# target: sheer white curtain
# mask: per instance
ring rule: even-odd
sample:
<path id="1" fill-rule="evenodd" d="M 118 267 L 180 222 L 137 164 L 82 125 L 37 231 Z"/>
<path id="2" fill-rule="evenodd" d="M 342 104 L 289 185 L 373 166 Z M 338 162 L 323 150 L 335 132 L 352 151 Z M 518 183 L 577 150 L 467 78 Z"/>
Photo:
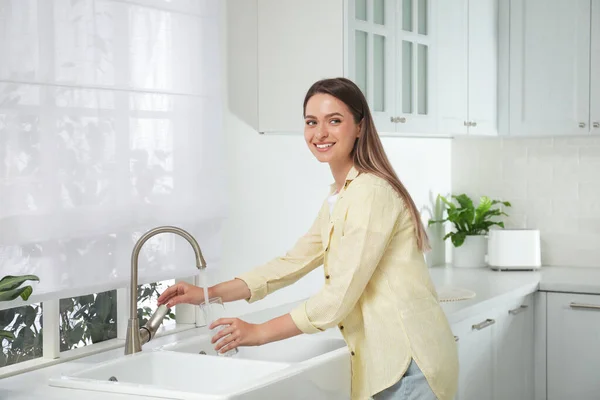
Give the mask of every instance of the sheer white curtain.
<path id="1" fill-rule="evenodd" d="M 34 287 L 34 297 L 38 300 L 96 292 L 126 286 L 129 279 L 130 257 L 135 240 L 146 230 L 162 224 L 181 226 L 197 238 L 210 268 L 217 268 L 220 251 L 220 232 L 226 209 L 221 121 L 219 33 L 219 0 L 144 0 L 128 1 L 106 0 L 0 0 L 0 276 L 11 274 L 37 274 L 41 282 Z M 178 236 L 162 234 L 147 242 L 140 257 L 140 283 L 196 274 L 191 247 Z"/>

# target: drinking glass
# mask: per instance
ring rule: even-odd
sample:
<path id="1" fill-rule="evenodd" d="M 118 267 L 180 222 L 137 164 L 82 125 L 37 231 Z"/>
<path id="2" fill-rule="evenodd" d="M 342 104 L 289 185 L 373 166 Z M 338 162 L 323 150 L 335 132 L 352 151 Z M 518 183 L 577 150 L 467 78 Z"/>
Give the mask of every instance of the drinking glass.
<path id="1" fill-rule="evenodd" d="M 225 308 L 221 298 L 219 297 L 209 298 L 208 305 L 205 301 L 199 305 L 204 315 L 204 319 L 209 327 L 213 322 L 221 318 L 225 317 Z M 234 348 L 224 353 L 218 352 L 217 355 L 222 356 L 232 356 L 238 353 L 238 349 Z M 229 326 L 230 325 L 222 325 L 210 330 L 211 337 L 221 330 Z"/>

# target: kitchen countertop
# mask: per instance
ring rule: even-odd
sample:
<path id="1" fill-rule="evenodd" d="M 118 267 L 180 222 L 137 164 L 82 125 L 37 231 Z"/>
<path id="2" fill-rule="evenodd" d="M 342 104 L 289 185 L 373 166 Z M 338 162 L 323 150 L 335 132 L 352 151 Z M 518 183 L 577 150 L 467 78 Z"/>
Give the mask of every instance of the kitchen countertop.
<path id="1" fill-rule="evenodd" d="M 443 267 L 435 267 L 430 269 L 432 280 L 438 290 L 457 288 L 468 289 L 475 292 L 475 296 L 470 299 L 441 303 L 451 325 L 495 307 L 511 299 L 525 296 L 538 290 L 546 291 L 600 294 L 600 268 L 556 267 L 545 267 L 537 271 L 493 271 L 486 268 L 470 269 Z M 48 378 L 57 376 L 86 368 L 95 364 L 119 357 L 123 354 L 123 349 L 119 348 L 0 380 L 0 400 L 9 400 L 42 399 L 46 400 L 73 399 L 84 397 L 88 400 L 109 400 L 136 399 L 141 397 L 60 388 L 48 386 Z M 240 317 L 248 322 L 259 323 L 290 311 L 299 302 L 293 302 Z M 157 338 L 143 348 L 149 349 L 202 333 L 206 333 L 206 328 L 198 328 Z M 319 334 L 341 337 L 336 329 Z"/>

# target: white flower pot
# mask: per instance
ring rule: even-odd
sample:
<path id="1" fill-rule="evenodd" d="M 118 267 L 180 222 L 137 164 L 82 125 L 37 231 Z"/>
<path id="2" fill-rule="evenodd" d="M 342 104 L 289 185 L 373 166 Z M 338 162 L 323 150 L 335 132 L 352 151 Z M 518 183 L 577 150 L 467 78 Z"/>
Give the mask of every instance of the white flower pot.
<path id="1" fill-rule="evenodd" d="M 467 236 L 463 244 L 459 247 L 453 247 L 453 261 L 452 263 L 454 267 L 463 267 L 467 268 L 486 267 L 486 261 L 485 259 L 487 250 L 487 236 L 483 235 L 476 235 L 472 236 Z"/>

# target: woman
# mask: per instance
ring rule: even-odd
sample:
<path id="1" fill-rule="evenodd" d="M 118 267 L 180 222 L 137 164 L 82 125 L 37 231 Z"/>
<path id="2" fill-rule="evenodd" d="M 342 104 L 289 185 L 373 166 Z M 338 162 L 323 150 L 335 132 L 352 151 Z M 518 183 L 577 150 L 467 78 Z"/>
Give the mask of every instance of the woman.
<path id="1" fill-rule="evenodd" d="M 458 376 L 457 352 L 452 332 L 441 308 L 422 253 L 428 249 L 428 240 L 417 209 L 409 194 L 396 175 L 384 151 L 365 98 L 359 88 L 346 78 L 319 80 L 309 90 L 304 100 L 305 140 L 310 150 L 318 160 L 329 164 L 335 182 L 312 227 L 287 254 L 236 278 L 210 288 L 209 297 L 219 296 L 225 301 L 244 299 L 252 302 L 293 283 L 320 265 L 324 265 L 325 283 L 321 291 L 285 315 L 258 325 L 250 324 L 236 318 L 225 318 L 216 321 L 210 326 L 229 325 L 213 337 L 217 350 L 223 352 L 239 346 L 254 346 L 288 338 L 303 333 L 315 333 L 338 326 L 352 354 L 352 399 L 387 399 L 452 400 L 456 392 Z M 159 297 L 159 304 L 166 304 L 170 307 L 180 303 L 200 304 L 204 297 L 200 288 L 180 282 L 166 291 Z"/>

